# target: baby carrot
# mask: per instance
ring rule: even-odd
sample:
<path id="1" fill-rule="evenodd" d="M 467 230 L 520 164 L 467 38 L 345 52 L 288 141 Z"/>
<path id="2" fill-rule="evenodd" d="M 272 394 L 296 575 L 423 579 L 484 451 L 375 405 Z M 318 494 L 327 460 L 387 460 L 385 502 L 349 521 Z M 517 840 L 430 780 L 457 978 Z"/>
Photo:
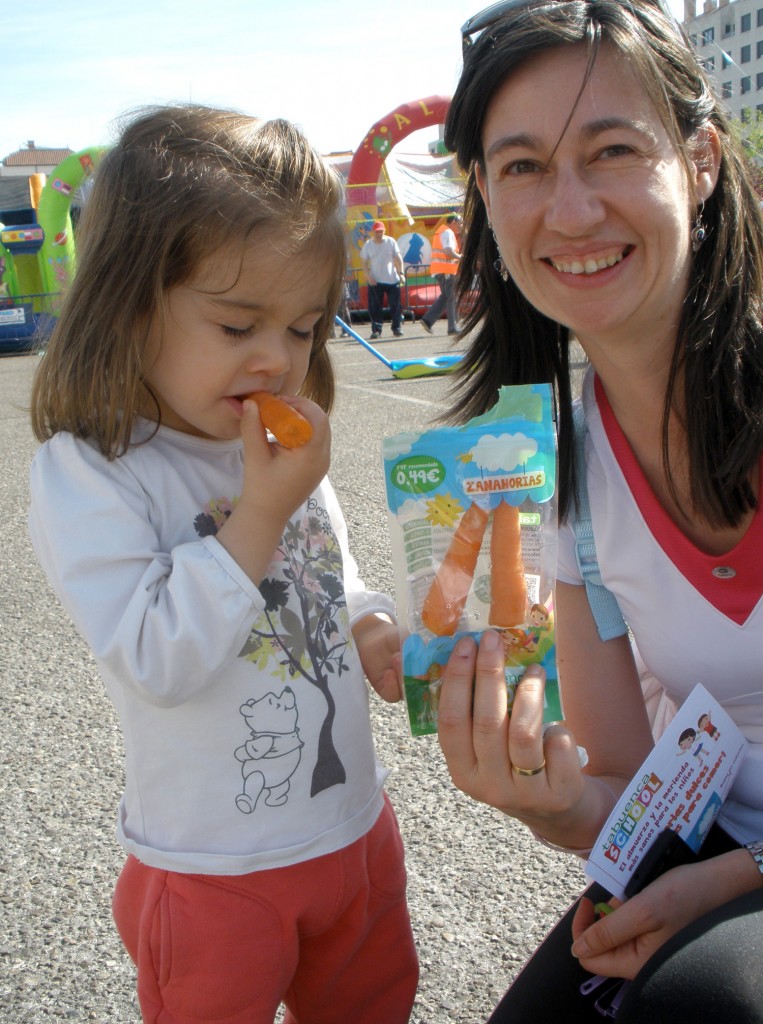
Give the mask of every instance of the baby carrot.
<path id="1" fill-rule="evenodd" d="M 433 581 L 422 608 L 422 620 L 427 629 L 440 636 L 453 635 L 457 629 L 469 592 L 489 514 L 473 503 L 463 515 L 453 536 L 450 545 Z"/>
<path id="2" fill-rule="evenodd" d="M 294 408 L 273 394 L 264 391 L 252 393 L 247 397 L 255 401 L 259 408 L 261 419 L 264 425 L 275 437 L 278 443 L 288 448 L 296 448 L 305 444 L 312 436 L 312 427 L 308 420 Z"/>
<path id="3" fill-rule="evenodd" d="M 493 513 L 491 540 L 491 593 L 490 624 L 501 627 L 517 626 L 525 621 L 527 600 L 526 583 L 521 548 L 521 534 L 518 508 L 502 500 Z"/>

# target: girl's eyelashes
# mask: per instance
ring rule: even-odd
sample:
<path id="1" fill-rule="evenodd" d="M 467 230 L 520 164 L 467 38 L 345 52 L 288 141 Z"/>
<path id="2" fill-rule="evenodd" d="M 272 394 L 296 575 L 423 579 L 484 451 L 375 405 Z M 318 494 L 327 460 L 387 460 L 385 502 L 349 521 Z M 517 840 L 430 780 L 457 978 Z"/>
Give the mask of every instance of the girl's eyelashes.
<path id="1" fill-rule="evenodd" d="M 222 324 L 221 328 L 224 334 L 233 339 L 245 339 L 250 337 L 256 332 L 256 325 L 251 325 L 244 328 L 239 328 Z M 312 341 L 314 337 L 314 327 L 307 330 L 299 330 L 295 328 L 289 328 L 290 332 L 297 338 L 302 341 Z"/>
<path id="2" fill-rule="evenodd" d="M 235 339 L 239 339 L 248 338 L 254 331 L 254 325 L 251 325 L 245 328 L 237 328 L 227 325 L 221 325 L 223 332 L 228 336 Z"/>

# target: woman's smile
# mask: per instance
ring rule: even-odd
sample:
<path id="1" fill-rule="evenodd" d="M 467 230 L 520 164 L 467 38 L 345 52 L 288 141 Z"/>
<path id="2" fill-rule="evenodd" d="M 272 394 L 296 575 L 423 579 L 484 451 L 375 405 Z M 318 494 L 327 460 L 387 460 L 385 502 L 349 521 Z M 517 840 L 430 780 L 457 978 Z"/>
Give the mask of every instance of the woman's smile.
<path id="1" fill-rule="evenodd" d="M 625 249 L 612 252 L 605 256 L 579 255 L 549 257 L 544 260 L 560 273 L 590 276 L 606 270 L 620 263 L 632 250 L 632 246 Z"/>

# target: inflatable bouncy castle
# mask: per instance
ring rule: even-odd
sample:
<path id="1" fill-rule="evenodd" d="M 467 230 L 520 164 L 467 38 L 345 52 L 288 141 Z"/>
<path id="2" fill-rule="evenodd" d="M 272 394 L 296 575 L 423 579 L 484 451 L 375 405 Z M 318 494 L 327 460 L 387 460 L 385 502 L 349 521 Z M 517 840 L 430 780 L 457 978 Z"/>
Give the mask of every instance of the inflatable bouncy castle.
<path id="1" fill-rule="evenodd" d="M 418 315 L 427 309 L 439 292 L 429 272 L 432 237 L 446 215 L 461 210 L 465 183 L 451 155 L 444 152 L 417 160 L 413 158 L 395 163 L 395 177 L 389 171 L 393 148 L 413 132 L 429 128 L 434 130 L 444 123 L 450 97 L 433 96 L 403 104 L 375 123 L 369 130 L 352 157 L 346 177 L 347 225 L 349 248 L 348 281 L 352 308 L 366 309 L 365 278 L 359 254 L 371 233 L 371 226 L 376 219 L 384 222 L 386 232 L 397 240 L 406 269 L 403 305 L 409 316 Z M 399 195 L 405 186 L 414 198 L 408 203 Z"/>
<path id="2" fill-rule="evenodd" d="M 34 174 L 29 178 L 30 203 L 28 208 L 0 212 L 0 351 L 39 345 L 51 328 L 59 296 L 75 271 L 75 245 L 71 211 L 72 201 L 93 171 L 105 150 L 101 148 L 90 148 L 68 155 L 49 176 Z"/>

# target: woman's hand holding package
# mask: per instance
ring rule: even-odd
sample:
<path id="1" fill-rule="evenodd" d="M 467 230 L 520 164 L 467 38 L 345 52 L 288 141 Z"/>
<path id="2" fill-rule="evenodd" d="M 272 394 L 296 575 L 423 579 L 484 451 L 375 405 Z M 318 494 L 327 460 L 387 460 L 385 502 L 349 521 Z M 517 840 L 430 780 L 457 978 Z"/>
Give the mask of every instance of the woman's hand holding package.
<path id="1" fill-rule="evenodd" d="M 259 582 L 267 568 L 289 518 L 318 486 L 328 472 L 330 460 L 331 434 L 328 416 L 318 405 L 304 398 L 289 398 L 290 402 L 312 425 L 312 437 L 300 447 L 287 448 L 269 440 L 261 420 L 256 401 L 248 400 L 244 403 L 241 431 L 244 447 L 244 482 L 240 499 L 227 521 L 217 534 L 218 539 L 255 583 Z"/>
<path id="2" fill-rule="evenodd" d="M 517 690 L 511 714 L 508 713 L 502 641 L 494 631 L 484 633 L 478 650 L 471 638 L 460 639 L 445 669 L 439 707 L 439 740 L 455 785 L 469 795 L 523 821 L 549 841 L 573 849 L 590 846 L 611 805 L 611 793 L 582 774 L 574 736 L 562 725 L 543 728 L 543 693 L 545 677 L 541 667 L 529 666 Z"/>

